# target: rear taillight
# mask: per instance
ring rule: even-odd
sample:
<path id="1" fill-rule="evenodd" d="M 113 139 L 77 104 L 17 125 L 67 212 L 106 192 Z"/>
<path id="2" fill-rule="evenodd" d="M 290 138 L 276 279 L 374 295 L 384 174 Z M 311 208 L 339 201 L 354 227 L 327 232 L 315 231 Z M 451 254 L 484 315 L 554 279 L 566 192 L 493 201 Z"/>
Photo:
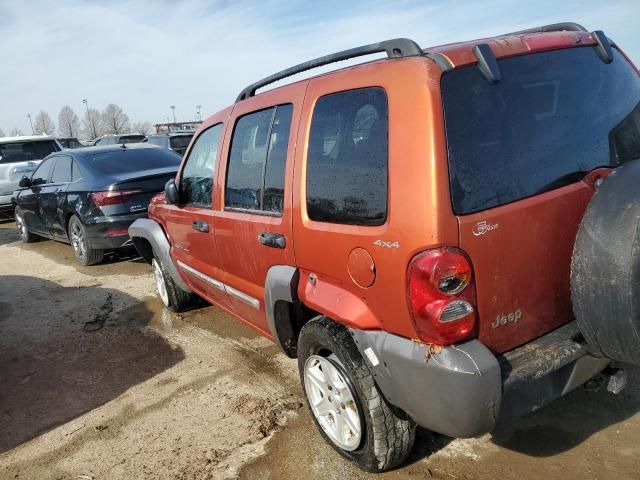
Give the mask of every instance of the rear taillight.
<path id="1" fill-rule="evenodd" d="M 439 248 L 420 253 L 410 263 L 408 274 L 408 290 L 409 302 L 415 326 L 420 339 L 427 343 L 439 345 L 448 345 L 467 339 L 473 334 L 476 321 L 476 298 L 472 267 L 469 259 L 461 250 L 454 248 Z"/>
<path id="2" fill-rule="evenodd" d="M 112 190 L 92 193 L 91 197 L 96 207 L 115 205 L 124 203 L 128 201 L 135 195 L 142 192 L 142 190 L 136 189 L 132 189 L 128 190 Z"/>

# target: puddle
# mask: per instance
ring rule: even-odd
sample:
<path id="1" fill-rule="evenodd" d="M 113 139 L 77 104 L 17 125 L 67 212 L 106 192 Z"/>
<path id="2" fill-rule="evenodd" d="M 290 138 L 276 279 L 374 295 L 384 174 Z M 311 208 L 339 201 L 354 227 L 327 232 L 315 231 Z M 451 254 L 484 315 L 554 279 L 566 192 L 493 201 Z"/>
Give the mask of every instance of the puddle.
<path id="1" fill-rule="evenodd" d="M 196 326 L 224 338 L 236 338 L 253 339 L 263 337 L 251 328 L 215 306 L 205 306 L 181 313 L 174 313 L 165 308 L 159 299 L 154 296 L 146 299 L 142 302 L 120 312 L 119 316 L 121 320 L 136 322 L 140 311 L 152 311 L 152 316 L 147 325 L 161 332 L 166 333 L 189 326 Z"/>
<path id="2" fill-rule="evenodd" d="M 362 471 L 349 461 L 340 456 L 333 448 L 328 445 L 317 430 L 305 404 L 294 418 L 290 419 L 284 431 L 276 433 L 269 443 L 265 454 L 252 463 L 247 465 L 240 471 L 239 480 L 297 480 L 303 478 L 307 480 L 360 480 L 371 479 L 372 475 Z M 377 480 L 393 480 L 413 478 L 439 478 L 437 469 L 423 460 L 431 452 L 444 447 L 451 440 L 419 429 L 416 436 L 416 445 L 404 469 L 374 475 Z"/>

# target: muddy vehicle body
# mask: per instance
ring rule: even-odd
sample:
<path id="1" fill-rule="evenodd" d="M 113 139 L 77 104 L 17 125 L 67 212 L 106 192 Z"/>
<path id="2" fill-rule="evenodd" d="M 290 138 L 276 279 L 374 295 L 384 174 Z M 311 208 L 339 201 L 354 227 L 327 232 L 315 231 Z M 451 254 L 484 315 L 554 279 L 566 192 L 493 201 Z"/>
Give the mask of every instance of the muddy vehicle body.
<path id="1" fill-rule="evenodd" d="M 234 105 L 207 119 L 193 138 L 177 176 L 150 205 L 149 219 L 137 220 L 128 231 L 137 249 L 153 266 L 160 297 L 171 310 L 188 308 L 195 294 L 226 310 L 270 339 L 298 363 L 309 406 L 320 432 L 337 451 L 370 472 L 398 466 L 411 450 L 416 425 L 453 437 L 472 437 L 491 431 L 496 425 L 535 410 L 609 368 L 612 360 L 638 363 L 635 303 L 606 300 L 615 281 L 634 276 L 611 255 L 635 255 L 639 202 L 630 200 L 626 183 L 640 175 L 633 159 L 640 157 L 640 80 L 637 69 L 601 31 L 590 33 L 577 24 L 558 24 L 496 37 L 423 50 L 409 39 L 396 39 L 326 56 L 278 73 L 245 88 Z M 388 58 L 337 70 L 258 94 L 257 89 L 312 68 L 377 52 L 385 52 Z M 610 227 L 625 243 L 615 252 L 594 254 Z M 611 370 L 609 387 L 617 392 L 625 382 L 620 370 Z M 632 285 L 623 281 L 615 300 L 631 295 Z"/>

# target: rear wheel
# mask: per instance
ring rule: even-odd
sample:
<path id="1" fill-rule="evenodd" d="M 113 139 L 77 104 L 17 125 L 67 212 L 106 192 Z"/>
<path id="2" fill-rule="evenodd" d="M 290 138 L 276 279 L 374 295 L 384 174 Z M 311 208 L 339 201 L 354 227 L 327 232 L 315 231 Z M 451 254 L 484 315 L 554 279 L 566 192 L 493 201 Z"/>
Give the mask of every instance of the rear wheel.
<path id="1" fill-rule="evenodd" d="M 101 249 L 96 249 L 91 247 L 85 228 L 78 217 L 74 215 L 69 221 L 68 234 L 77 260 L 83 265 L 89 266 L 99 263 L 104 259 L 104 251 Z"/>
<path id="2" fill-rule="evenodd" d="M 164 305 L 171 310 L 176 312 L 180 312 L 188 310 L 192 308 L 196 305 L 198 298 L 195 294 L 185 291 L 178 287 L 162 262 L 159 258 L 154 256 L 152 260 L 152 266 L 157 292 Z"/>
<path id="3" fill-rule="evenodd" d="M 16 226 L 17 231 L 21 239 L 25 243 L 30 243 L 36 241 L 37 237 L 29 231 L 24 219 L 24 214 L 20 208 L 16 207 L 14 214 L 15 218 Z"/>
<path id="4" fill-rule="evenodd" d="M 300 375 L 309 408 L 320 433 L 341 455 L 354 462 L 362 469 L 373 472 L 380 472 L 399 466 L 410 453 L 415 439 L 415 424 L 409 419 L 394 412 L 380 393 L 353 340 L 347 329 L 325 317 L 319 317 L 305 324 L 300 333 L 298 348 L 298 360 Z"/>

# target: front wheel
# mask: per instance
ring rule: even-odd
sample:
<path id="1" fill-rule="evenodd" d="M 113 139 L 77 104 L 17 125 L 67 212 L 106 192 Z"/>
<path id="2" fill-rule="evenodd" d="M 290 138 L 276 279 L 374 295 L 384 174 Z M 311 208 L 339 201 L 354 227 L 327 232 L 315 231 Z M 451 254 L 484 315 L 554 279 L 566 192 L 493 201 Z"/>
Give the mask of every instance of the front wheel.
<path id="1" fill-rule="evenodd" d="M 78 217 L 74 215 L 69 221 L 68 232 L 69 239 L 73 248 L 76 258 L 81 264 L 87 266 L 99 263 L 104 259 L 104 251 L 101 249 L 96 249 L 91 247 L 85 228 Z"/>
<path id="2" fill-rule="evenodd" d="M 374 380 L 347 329 L 326 317 L 319 317 L 305 324 L 300 333 L 298 344 L 298 362 L 300 375 L 309 408 L 321 435 L 342 455 L 366 471 L 380 472 L 399 466 L 410 453 L 415 439 L 415 422 L 394 411 L 379 392 Z"/>
<path id="3" fill-rule="evenodd" d="M 190 292 L 186 292 L 178 287 L 165 267 L 160 259 L 154 256 L 152 260 L 152 266 L 157 292 L 164 305 L 171 310 L 175 312 L 182 312 L 191 309 L 196 305 L 198 297 L 194 294 Z"/>
<path id="4" fill-rule="evenodd" d="M 16 207 L 14 214 L 16 224 L 16 228 L 19 235 L 21 239 L 24 243 L 30 243 L 36 241 L 37 237 L 29 231 L 24 218 L 24 214 L 20 208 Z"/>

